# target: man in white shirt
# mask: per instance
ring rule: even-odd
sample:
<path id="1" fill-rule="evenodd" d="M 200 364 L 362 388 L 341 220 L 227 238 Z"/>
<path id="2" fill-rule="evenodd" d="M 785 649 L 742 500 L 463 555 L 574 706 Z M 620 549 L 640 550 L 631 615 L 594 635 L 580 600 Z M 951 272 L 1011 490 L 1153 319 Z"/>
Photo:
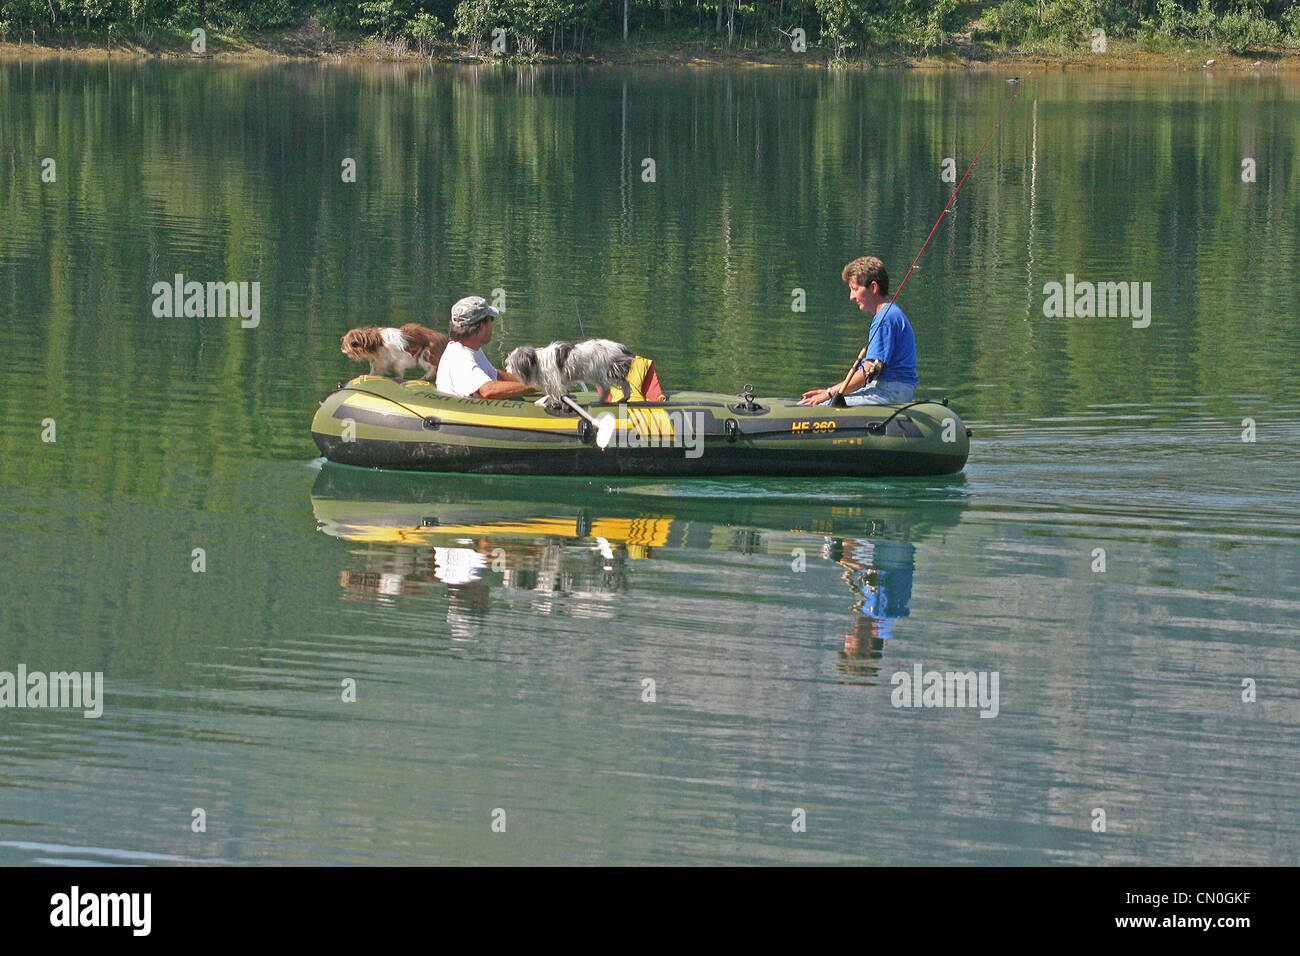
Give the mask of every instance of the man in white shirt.
<path id="1" fill-rule="evenodd" d="M 478 397 L 486 399 L 509 399 L 534 390 L 506 371 L 496 369 L 483 353 L 483 347 L 491 340 L 495 318 L 500 314 L 479 295 L 460 299 L 452 308 L 449 330 L 450 341 L 439 362 L 435 385 L 438 390 L 463 397 Z"/>

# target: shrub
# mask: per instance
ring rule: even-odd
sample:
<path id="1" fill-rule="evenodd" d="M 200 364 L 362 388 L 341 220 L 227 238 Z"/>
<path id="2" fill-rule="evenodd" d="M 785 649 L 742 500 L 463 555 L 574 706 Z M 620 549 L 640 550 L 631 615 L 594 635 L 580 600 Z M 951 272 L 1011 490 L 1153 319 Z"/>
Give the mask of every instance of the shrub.
<path id="1" fill-rule="evenodd" d="M 1203 43 L 1208 43 L 1214 31 L 1216 21 L 1216 17 L 1210 5 L 1210 0 L 1200 0 L 1198 8 L 1194 11 L 1184 11 L 1183 20 L 1185 35 L 1198 40 Z"/>
<path id="2" fill-rule="evenodd" d="M 455 10 L 456 24 L 452 33 L 455 37 L 469 42 L 472 54 L 477 55 L 481 52 L 484 41 L 493 27 L 497 25 L 499 18 L 499 12 L 493 10 L 490 0 L 462 0 Z"/>
<path id="3" fill-rule="evenodd" d="M 1280 27 L 1243 3 L 1238 5 L 1235 9 L 1220 16 L 1215 22 L 1211 31 L 1211 40 L 1217 46 L 1238 54 L 1248 50 L 1279 44 L 1282 38 Z"/>
<path id="4" fill-rule="evenodd" d="M 237 35 L 291 25 L 296 18 L 293 0 L 253 0 L 247 3 L 239 4 L 228 1 L 220 4 L 208 5 L 209 17 L 230 32 Z"/>
<path id="5" fill-rule="evenodd" d="M 45 11 L 45 4 L 39 0 L 5 0 L 0 8 L 10 28 L 20 35 L 28 34 L 34 29 L 43 32 L 45 27 L 50 21 Z"/>
<path id="6" fill-rule="evenodd" d="M 914 13 L 903 37 L 904 42 L 918 49 L 923 53 L 942 46 L 949 41 L 951 34 L 959 28 L 961 18 L 957 10 L 957 0 L 927 0 L 926 6 Z"/>
<path id="7" fill-rule="evenodd" d="M 1102 26 L 1103 19 L 1094 0 L 1056 0 L 1056 2 L 1044 5 L 1042 19 L 1036 39 L 1052 40 L 1066 44 L 1079 42 L 1082 37 L 1089 35 L 1092 29 Z"/>
<path id="8" fill-rule="evenodd" d="M 1076 46 L 1089 37 L 1094 28 L 1103 27 L 1109 32 L 1123 32 L 1125 27 L 1113 18 L 1104 16 L 1096 0 L 1050 0 L 1044 3 L 1040 19 L 1033 3 L 1022 0 L 1007 0 L 997 6 L 984 10 L 985 34 L 994 34 L 1002 44 L 1043 43 Z"/>
<path id="9" fill-rule="evenodd" d="M 1023 0 L 1006 0 L 996 6 L 985 10 L 983 18 L 986 33 L 993 34 L 1002 44 L 1018 44 L 1025 41 L 1037 24 L 1035 9 Z"/>
<path id="10" fill-rule="evenodd" d="M 1143 21 L 1142 25 L 1147 31 L 1169 39 L 1177 39 L 1187 36 L 1188 22 L 1188 17 L 1187 13 L 1177 0 L 1157 0 L 1154 18 Z"/>
<path id="11" fill-rule="evenodd" d="M 416 44 L 418 50 L 422 56 L 429 56 L 435 43 L 446 33 L 446 26 L 438 18 L 422 10 L 411 20 L 408 26 L 407 31 Z"/>
<path id="12" fill-rule="evenodd" d="M 861 25 L 858 14 L 860 5 L 850 0 L 817 0 L 817 8 L 822 18 L 822 40 L 831 47 L 833 61 L 841 61 L 845 53 L 855 45 L 853 38 L 858 35 Z"/>
<path id="13" fill-rule="evenodd" d="M 408 22 L 413 11 L 410 0 L 362 0 L 356 4 L 359 26 L 368 33 L 379 36 L 386 40 L 394 38 Z"/>
<path id="14" fill-rule="evenodd" d="M 1281 22 L 1287 33 L 1293 40 L 1300 40 L 1300 0 L 1296 0 L 1292 4 L 1281 16 Z"/>

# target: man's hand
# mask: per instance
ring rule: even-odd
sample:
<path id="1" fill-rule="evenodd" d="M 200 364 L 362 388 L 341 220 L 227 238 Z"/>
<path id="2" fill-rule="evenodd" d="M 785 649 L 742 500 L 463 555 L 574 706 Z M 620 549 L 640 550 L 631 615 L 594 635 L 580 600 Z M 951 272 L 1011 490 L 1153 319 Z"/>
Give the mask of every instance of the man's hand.
<path id="1" fill-rule="evenodd" d="M 813 405 L 820 404 L 831 397 L 830 389 L 816 389 L 805 392 L 800 400 L 799 405 Z"/>

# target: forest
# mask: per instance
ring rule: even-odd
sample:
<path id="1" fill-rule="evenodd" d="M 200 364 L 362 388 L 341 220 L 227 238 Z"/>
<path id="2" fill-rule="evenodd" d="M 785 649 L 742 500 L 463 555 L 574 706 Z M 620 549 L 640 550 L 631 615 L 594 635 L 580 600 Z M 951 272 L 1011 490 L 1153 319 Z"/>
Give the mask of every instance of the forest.
<path id="1" fill-rule="evenodd" d="M 1277 51 L 1300 46 L 1300 0 L 1007 0 L 985 3 L 960 3 L 956 0 L 625 0 L 361 0 L 0 0 L 0 42 L 129 46 L 147 50 L 185 41 L 196 26 L 218 37 L 252 38 L 307 26 L 342 38 L 373 39 L 415 54 L 432 55 L 450 50 L 525 58 L 599 57 L 620 48 L 699 41 L 702 52 L 806 52 L 832 62 L 868 57 L 880 50 L 919 55 L 972 50 L 972 43 L 992 53 L 1067 52 L 1094 49 L 1099 29 L 1109 39 L 1135 42 L 1139 49 L 1157 51 L 1192 45 L 1237 53 Z"/>

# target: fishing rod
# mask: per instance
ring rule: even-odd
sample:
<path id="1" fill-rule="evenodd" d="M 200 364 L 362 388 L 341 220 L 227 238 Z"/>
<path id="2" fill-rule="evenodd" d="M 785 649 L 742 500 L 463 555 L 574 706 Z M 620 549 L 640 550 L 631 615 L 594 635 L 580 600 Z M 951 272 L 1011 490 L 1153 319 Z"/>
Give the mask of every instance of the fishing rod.
<path id="1" fill-rule="evenodd" d="M 1013 84 L 1012 95 L 956 187 L 904 277 L 897 287 L 884 312 L 886 314 L 894 305 L 932 238 L 948 213 L 971 171 L 1002 122 L 1019 92 L 1019 84 Z M 832 397 L 832 404 L 838 406 L 847 404 L 843 397 L 843 391 L 855 371 L 862 366 L 870 345 L 870 335 L 868 341 L 840 384 L 842 389 Z"/>
<path id="2" fill-rule="evenodd" d="M 583 339 L 586 338 L 581 315 L 578 306 L 578 300 L 576 294 L 574 295 L 575 311 L 577 317 L 580 333 Z"/>

